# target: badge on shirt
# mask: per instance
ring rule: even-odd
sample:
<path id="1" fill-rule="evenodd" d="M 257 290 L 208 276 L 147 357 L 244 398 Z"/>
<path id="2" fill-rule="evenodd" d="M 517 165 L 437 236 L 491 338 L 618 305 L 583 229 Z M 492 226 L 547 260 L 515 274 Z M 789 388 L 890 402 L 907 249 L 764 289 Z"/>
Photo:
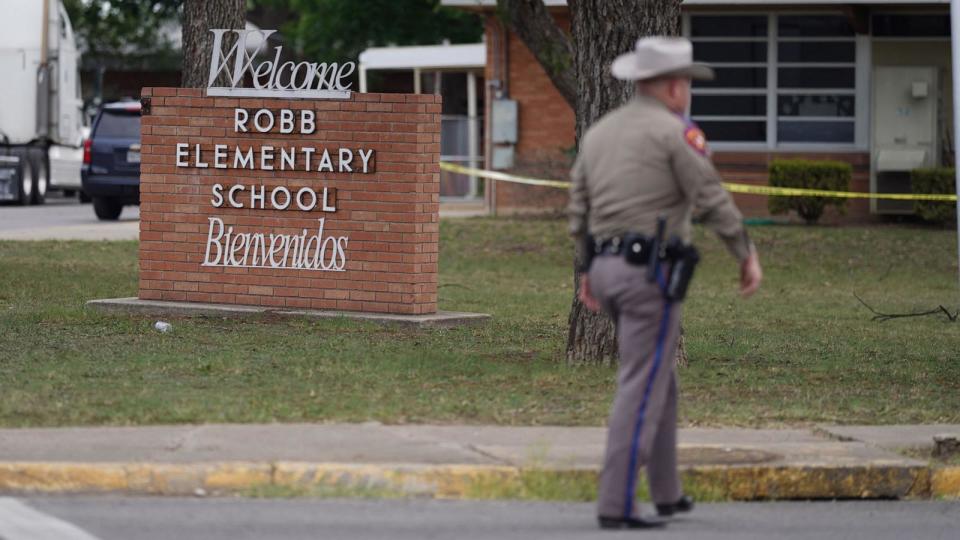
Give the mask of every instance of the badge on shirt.
<path id="1" fill-rule="evenodd" d="M 696 125 L 690 122 L 684 132 L 684 137 L 688 145 L 702 155 L 707 156 L 709 152 L 705 135 L 703 131 Z"/>

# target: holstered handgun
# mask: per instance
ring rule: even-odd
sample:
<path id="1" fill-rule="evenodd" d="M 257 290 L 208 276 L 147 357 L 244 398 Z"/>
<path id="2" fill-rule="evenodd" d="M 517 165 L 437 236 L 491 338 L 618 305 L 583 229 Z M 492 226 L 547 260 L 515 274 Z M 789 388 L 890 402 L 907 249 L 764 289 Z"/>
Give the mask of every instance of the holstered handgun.
<path id="1" fill-rule="evenodd" d="M 696 267 L 700 259 L 699 251 L 693 246 L 683 244 L 678 238 L 674 238 L 667 247 L 667 257 L 672 261 L 672 265 L 664 294 L 669 301 L 682 301 L 685 297 Z"/>

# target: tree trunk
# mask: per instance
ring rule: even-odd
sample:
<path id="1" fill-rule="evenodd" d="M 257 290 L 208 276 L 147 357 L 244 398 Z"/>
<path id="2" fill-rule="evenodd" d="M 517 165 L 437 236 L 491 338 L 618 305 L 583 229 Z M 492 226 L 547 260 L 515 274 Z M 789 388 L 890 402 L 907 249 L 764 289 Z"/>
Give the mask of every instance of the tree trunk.
<path id="1" fill-rule="evenodd" d="M 245 0 L 184 0 L 182 31 L 183 52 L 182 87 L 191 88 L 203 88 L 208 86 L 211 52 L 213 38 L 210 29 L 243 29 L 245 25 Z M 221 73 L 215 84 L 223 86 L 228 85 L 225 73 Z M 230 39 L 235 37 L 229 34 L 224 36 L 225 47 L 228 51 L 232 43 Z"/>
<path id="2" fill-rule="evenodd" d="M 651 35 L 678 35 L 680 30 L 680 0 L 567 0 L 571 17 L 572 40 L 559 28 L 541 0 L 498 0 L 498 13 L 532 52 L 562 95 L 576 113 L 576 138 L 578 147 L 581 137 L 592 124 L 607 112 L 625 103 L 632 93 L 632 85 L 614 79 L 610 73 L 610 65 L 616 56 L 633 49 L 638 38 Z M 566 357 L 570 364 L 596 363 L 611 364 L 617 359 L 615 328 L 607 316 L 589 311 L 579 300 L 579 274 L 574 270 L 574 295 L 570 313 Z M 676 360 L 679 365 L 687 364 L 682 327 Z M 579 269 L 581 257 L 578 245 L 574 267 Z"/>
<path id="3" fill-rule="evenodd" d="M 603 115 L 626 102 L 632 94 L 632 85 L 613 78 L 609 66 L 616 56 L 633 49 L 638 37 L 652 35 L 678 35 L 680 28 L 680 0 L 568 0 L 572 21 L 572 34 L 577 87 L 575 108 L 577 145 L 588 128 Z M 616 357 L 616 342 L 614 326 L 605 315 L 591 312 L 578 299 L 579 273 L 574 270 L 575 292 L 570 313 L 566 356 L 569 363 L 611 363 Z M 677 352 L 686 350 L 681 344 Z"/>

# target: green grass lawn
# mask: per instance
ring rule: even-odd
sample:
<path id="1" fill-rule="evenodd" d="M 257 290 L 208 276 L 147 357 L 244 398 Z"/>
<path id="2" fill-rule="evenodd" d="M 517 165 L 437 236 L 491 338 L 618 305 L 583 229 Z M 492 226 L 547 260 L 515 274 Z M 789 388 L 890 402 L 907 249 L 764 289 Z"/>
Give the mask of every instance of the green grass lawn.
<path id="1" fill-rule="evenodd" d="M 171 319 L 175 330 L 165 335 L 152 329 L 154 319 L 98 315 L 83 309 L 85 300 L 137 294 L 136 242 L 0 242 L 0 426 L 27 426 L 209 422 L 340 421 L 598 425 L 604 423 L 613 389 L 613 368 L 565 366 L 563 359 L 571 284 L 571 245 L 559 220 L 446 220 L 441 225 L 440 308 L 493 313 L 494 320 L 486 326 L 445 330 L 407 330 L 347 322 L 263 317 L 247 319 Z M 853 423 L 960 422 L 960 325 L 939 316 L 874 323 L 853 292 L 883 311 L 899 312 L 958 305 L 955 237 L 952 232 L 910 227 L 818 228 L 774 226 L 752 228 L 765 264 L 766 286 L 753 300 L 741 301 L 736 294 L 737 268 L 715 240 L 699 230 L 697 236 L 705 255 L 684 313 L 690 365 L 682 370 L 682 423 L 701 425 L 733 424 L 762 426 L 819 422 Z"/>

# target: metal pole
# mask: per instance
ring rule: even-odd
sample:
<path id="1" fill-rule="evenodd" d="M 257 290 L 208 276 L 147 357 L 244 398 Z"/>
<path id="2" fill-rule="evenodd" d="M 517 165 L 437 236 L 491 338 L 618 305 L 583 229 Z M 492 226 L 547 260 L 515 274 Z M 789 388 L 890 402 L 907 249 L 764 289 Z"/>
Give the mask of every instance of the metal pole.
<path id="1" fill-rule="evenodd" d="M 367 88 L 368 83 L 367 78 L 367 66 L 361 61 L 359 68 L 359 89 L 360 93 L 365 93 L 368 91 Z"/>
<path id="2" fill-rule="evenodd" d="M 50 17 L 49 13 L 50 1 L 48 0 L 43 0 L 42 17 L 43 15 L 41 39 L 41 59 L 40 63 L 43 68 L 47 65 L 49 50 L 49 39 Z"/>
<path id="3" fill-rule="evenodd" d="M 960 70 L 960 0 L 951 0 L 951 26 L 952 68 L 953 94 L 953 125 L 955 180 L 958 197 L 957 204 L 957 221 L 958 271 L 958 284 L 960 284 L 960 168 L 956 160 L 960 152 L 960 114 L 957 109 L 960 105 Z"/>
<path id="4" fill-rule="evenodd" d="M 478 168 L 479 140 L 479 134 L 477 112 L 477 79 L 475 71 L 468 71 L 467 76 L 468 118 L 468 146 L 469 166 L 473 168 Z M 469 192 L 466 198 L 473 198 L 477 196 L 477 176 L 472 174 L 469 178 Z"/>

